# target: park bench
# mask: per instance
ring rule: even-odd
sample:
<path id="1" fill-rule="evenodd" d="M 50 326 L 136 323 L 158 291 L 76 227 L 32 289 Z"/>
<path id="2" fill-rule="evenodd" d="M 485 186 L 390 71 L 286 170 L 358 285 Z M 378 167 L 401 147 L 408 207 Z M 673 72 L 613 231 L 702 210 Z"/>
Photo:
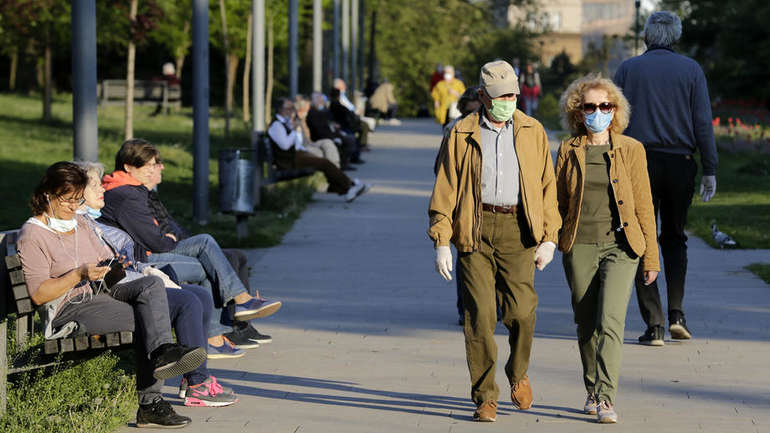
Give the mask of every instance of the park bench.
<path id="1" fill-rule="evenodd" d="M 169 86 L 167 82 L 163 80 L 152 81 L 146 80 L 134 80 L 134 103 L 138 105 L 159 105 L 164 113 L 168 113 L 169 106 L 178 109 L 181 107 L 181 88 L 177 85 L 173 85 Z M 99 88 L 99 97 L 101 105 L 118 105 L 125 104 L 127 88 L 126 80 L 110 79 L 103 80 Z"/>
<path id="2" fill-rule="evenodd" d="M 5 413 L 7 396 L 7 376 L 40 368 L 50 367 L 61 361 L 86 359 L 95 356 L 105 350 L 133 343 L 133 333 L 128 331 L 111 333 L 104 335 L 80 335 L 56 339 L 46 340 L 41 345 L 29 346 L 30 341 L 35 334 L 43 332 L 34 319 L 36 307 L 30 298 L 24 278 L 19 257 L 16 252 L 16 244 L 19 234 L 19 230 L 0 232 L 0 257 L 4 258 L 0 263 L 0 417 Z M 7 356 L 8 348 L 8 320 L 15 324 L 15 342 L 18 354 L 9 365 Z"/>
<path id="3" fill-rule="evenodd" d="M 295 179 L 313 175 L 316 170 L 311 168 L 280 168 L 275 158 L 275 150 L 277 146 L 270 138 L 266 132 L 258 138 L 258 144 L 261 154 L 259 160 L 263 162 L 263 185 L 276 183 L 282 181 Z M 292 147 L 292 153 L 295 151 Z"/>

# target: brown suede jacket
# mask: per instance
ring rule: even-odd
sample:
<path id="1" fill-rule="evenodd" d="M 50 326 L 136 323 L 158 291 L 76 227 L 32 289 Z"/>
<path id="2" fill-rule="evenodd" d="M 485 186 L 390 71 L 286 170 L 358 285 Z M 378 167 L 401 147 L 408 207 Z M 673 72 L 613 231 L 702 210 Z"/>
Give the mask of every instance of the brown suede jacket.
<path id="1" fill-rule="evenodd" d="M 615 203 L 626 238 L 633 251 L 642 258 L 643 271 L 660 271 L 658 252 L 656 224 L 647 165 L 645 149 L 639 141 L 627 136 L 610 132 L 612 147 L 608 154 L 610 158 L 610 177 Z M 560 236 L 559 247 L 561 251 L 568 252 L 572 247 L 576 236 L 583 195 L 587 135 L 570 138 L 562 142 L 557 158 L 556 171 L 559 211 L 564 223 Z"/>
<path id="2" fill-rule="evenodd" d="M 481 186 L 482 156 L 481 148 L 480 111 L 476 110 L 457 122 L 445 139 L 438 157 L 438 170 L 428 212 L 430 219 L 428 234 L 436 246 L 445 246 L 452 242 L 461 253 L 479 250 L 481 239 L 481 219 L 482 215 Z M 540 122 L 517 110 L 513 116 L 515 147 L 520 169 L 521 201 L 531 233 L 538 242 L 550 241 L 556 243 L 561 222 L 557 205 L 555 179 L 548 141 L 545 131 Z"/>

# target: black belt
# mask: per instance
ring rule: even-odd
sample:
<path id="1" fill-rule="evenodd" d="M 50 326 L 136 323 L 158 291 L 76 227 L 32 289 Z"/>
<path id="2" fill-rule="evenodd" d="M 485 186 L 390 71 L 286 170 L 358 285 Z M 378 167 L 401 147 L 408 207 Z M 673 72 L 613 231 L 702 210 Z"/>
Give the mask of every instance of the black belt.
<path id="1" fill-rule="evenodd" d="M 507 206 L 497 206 L 489 204 L 484 203 L 482 206 L 483 210 L 495 213 L 511 214 L 515 214 L 517 211 L 517 205 Z"/>

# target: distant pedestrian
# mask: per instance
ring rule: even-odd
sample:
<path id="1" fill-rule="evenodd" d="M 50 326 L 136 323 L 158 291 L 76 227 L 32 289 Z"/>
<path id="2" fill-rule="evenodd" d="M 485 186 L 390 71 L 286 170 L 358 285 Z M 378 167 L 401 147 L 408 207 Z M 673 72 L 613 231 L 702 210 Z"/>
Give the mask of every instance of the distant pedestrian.
<path id="1" fill-rule="evenodd" d="M 556 165 L 556 179 L 560 215 L 563 221 L 559 244 L 560 250 L 564 252 L 563 263 L 570 291 L 587 396 L 583 412 L 597 415 L 599 423 L 614 423 L 618 421 L 614 406 L 620 368 L 626 312 L 640 258 L 646 284 L 652 283 L 657 277 L 659 264 L 655 222 L 644 148 L 639 141 L 621 134 L 628 123 L 630 112 L 629 105 L 619 88 L 608 79 L 590 75 L 574 81 L 561 97 L 561 107 L 564 126 L 573 135 L 561 143 Z"/>
<path id="2" fill-rule="evenodd" d="M 394 93 L 394 85 L 387 80 L 384 80 L 375 90 L 369 99 L 369 105 L 373 113 L 375 118 L 378 122 L 382 117 L 392 124 L 400 124 L 395 117 L 398 106 Z"/>
<path id="3" fill-rule="evenodd" d="M 522 96 L 524 100 L 523 106 L 527 115 L 532 116 L 536 114 L 539 103 L 539 98 L 542 91 L 540 78 L 539 74 L 532 63 L 527 62 L 525 69 L 520 75 L 520 81 L 522 85 Z"/>
<path id="4" fill-rule="evenodd" d="M 687 236 L 685 232 L 688 211 L 694 192 L 697 167 L 692 154 L 699 150 L 703 172 L 700 193 L 704 202 L 708 201 L 715 195 L 718 158 L 714 138 L 711 107 L 705 76 L 699 65 L 692 59 L 675 53 L 672 48 L 681 36 L 681 21 L 673 12 L 661 11 L 652 14 L 646 22 L 644 32 L 647 52 L 623 62 L 616 73 L 614 80 L 623 90 L 631 105 L 632 113 L 626 134 L 644 143 L 647 153 L 648 167 L 656 216 L 660 215 L 661 227 L 659 240 L 663 257 L 668 295 L 668 311 L 669 331 L 673 339 L 691 339 L 691 333 L 686 324 L 683 303 L 687 265 Z M 636 281 L 637 298 L 642 316 L 648 330 L 638 339 L 641 344 L 655 346 L 664 345 L 664 317 L 657 283 L 644 285 L 641 268 Z"/>
<path id="5" fill-rule="evenodd" d="M 510 355 L 505 366 L 512 402 L 521 410 L 529 409 L 532 402 L 532 391 L 527 373 L 534 334 L 537 299 L 534 283 L 534 267 L 542 270 L 552 260 L 561 223 L 557 205 L 555 179 L 546 132 L 540 123 L 515 109 L 519 86 L 512 66 L 503 60 L 484 64 L 481 70 L 479 97 L 483 107 L 463 118 L 451 129 L 439 156 L 438 170 L 429 207 L 430 226 L 428 232 L 435 246 L 437 271 L 447 280 L 451 280 L 452 262 L 451 241 L 457 249 L 463 271 L 457 276 L 463 280 L 464 328 L 466 353 L 471 379 L 471 397 L 477 407 L 473 418 L 478 421 L 495 421 L 499 389 L 495 381 L 497 350 L 494 334 L 496 323 L 496 301 L 499 300 L 503 323 L 509 332 Z"/>
<path id="6" fill-rule="evenodd" d="M 462 81 L 455 77 L 454 66 L 448 65 L 444 67 L 443 80 L 437 83 L 433 89 L 431 95 L 434 101 L 434 115 L 437 122 L 443 126 L 452 120 L 460 116 L 460 114 L 456 107 L 456 103 L 466 88 Z"/>
<path id="7" fill-rule="evenodd" d="M 431 76 L 430 85 L 429 91 L 432 92 L 436 84 L 442 80 L 443 80 L 444 68 L 442 64 L 441 63 L 437 63 L 436 68 Z"/>

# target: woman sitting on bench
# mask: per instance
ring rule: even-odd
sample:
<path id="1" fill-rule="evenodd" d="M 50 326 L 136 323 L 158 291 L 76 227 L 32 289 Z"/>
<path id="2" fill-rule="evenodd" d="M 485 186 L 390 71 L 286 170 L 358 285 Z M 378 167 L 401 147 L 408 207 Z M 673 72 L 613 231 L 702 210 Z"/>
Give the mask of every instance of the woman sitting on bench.
<path id="1" fill-rule="evenodd" d="M 196 369 L 206 360 L 206 350 L 201 347 L 188 347 L 174 343 L 169 316 L 169 308 L 163 280 L 156 276 L 146 276 L 127 282 L 119 282 L 125 275 L 122 264 L 95 234 L 85 216 L 75 214 L 84 201 L 84 191 L 88 183 L 88 176 L 72 162 L 58 162 L 49 167 L 35 190 L 30 204 L 34 215 L 22 227 L 17 246 L 30 297 L 36 305 L 40 307 L 46 338 L 53 339 L 75 334 L 103 334 L 121 331 L 134 331 L 139 405 L 137 416 L 137 426 L 183 427 L 190 422 L 190 418 L 176 414 L 170 404 L 162 399 L 162 380 Z"/>

